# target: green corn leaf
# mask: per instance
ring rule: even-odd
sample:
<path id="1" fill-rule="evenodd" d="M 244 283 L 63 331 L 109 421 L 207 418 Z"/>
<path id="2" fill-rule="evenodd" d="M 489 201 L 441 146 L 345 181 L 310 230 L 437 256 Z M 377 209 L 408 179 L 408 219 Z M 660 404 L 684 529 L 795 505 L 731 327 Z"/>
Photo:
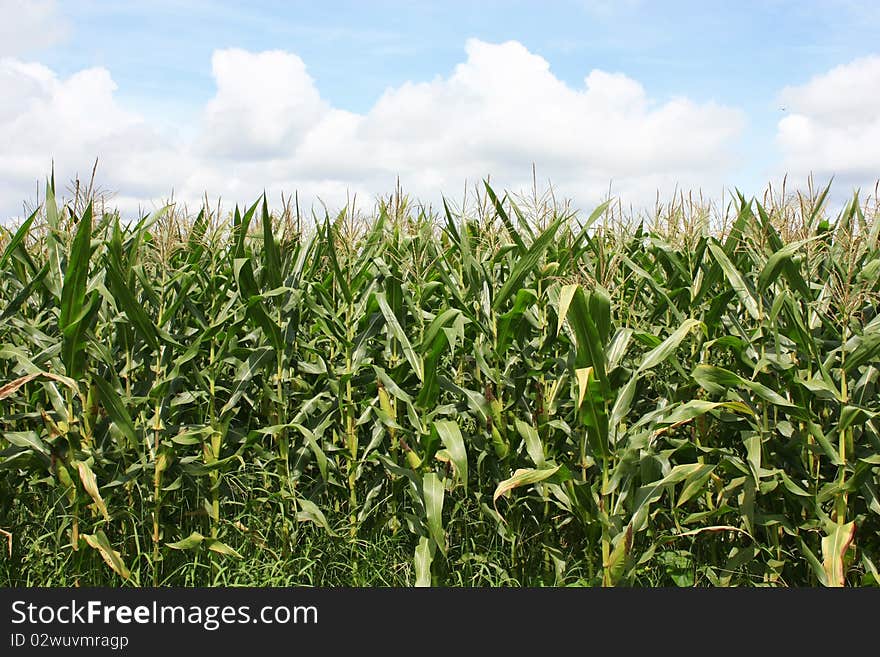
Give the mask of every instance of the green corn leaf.
<path id="1" fill-rule="evenodd" d="M 324 226 L 321 236 L 323 239 L 323 246 L 325 247 L 331 263 L 335 281 L 346 302 L 351 303 L 353 299 L 353 295 L 346 277 L 341 268 L 336 248 L 336 240 L 333 229 L 329 222 L 329 217 Z"/>
<path id="2" fill-rule="evenodd" d="M 771 255 L 758 276 L 758 291 L 762 293 L 776 280 L 781 270 L 786 272 L 785 265 L 791 263 L 791 259 L 794 255 L 803 250 L 803 246 L 817 238 L 814 237 L 809 239 L 792 242 L 781 248 Z M 795 280 L 794 283 L 804 298 L 809 298 L 809 289 L 806 284 Z M 792 272 L 787 272 L 789 278 Z M 796 272 L 796 268 L 792 271 Z"/>
<path id="3" fill-rule="evenodd" d="M 595 286 L 588 296 L 589 314 L 595 324 L 600 344 L 607 345 L 611 328 L 611 301 L 607 291 L 599 286 Z"/>
<path id="4" fill-rule="evenodd" d="M 258 198 L 247 210 L 244 215 L 240 215 L 238 207 L 236 205 L 234 213 L 233 230 L 234 248 L 231 255 L 234 259 L 245 257 L 246 253 L 246 241 L 252 219 L 260 202 Z"/>
<path id="5" fill-rule="evenodd" d="M 40 269 L 28 283 L 24 286 L 19 294 L 9 302 L 0 317 L 0 322 L 4 321 L 16 314 L 23 305 L 34 293 L 37 288 L 43 283 L 49 271 L 50 262 L 46 261 Z"/>
<path id="6" fill-rule="evenodd" d="M 766 401 L 783 408 L 795 415 L 804 415 L 802 409 L 788 401 L 776 392 L 758 382 L 747 380 L 732 372 L 720 367 L 705 365 L 699 365 L 693 370 L 692 377 L 705 389 L 712 394 L 723 394 L 730 390 L 738 390 L 743 388 L 752 392 Z"/>
<path id="7" fill-rule="evenodd" d="M 848 353 L 845 360 L 845 367 L 847 372 L 851 373 L 871 361 L 880 361 L 880 323 L 875 327 L 866 327 L 866 331 L 862 335 L 851 338 L 845 346 Z"/>
<path id="8" fill-rule="evenodd" d="M 614 547 L 609 556 L 607 561 L 603 563 L 604 576 L 607 582 L 611 585 L 615 585 L 619 582 L 624 571 L 627 560 L 632 544 L 632 539 L 633 529 L 631 525 L 627 525 L 625 529 L 613 540 Z"/>
<path id="9" fill-rule="evenodd" d="M 247 389 L 251 381 L 260 371 L 264 369 L 267 363 L 271 362 L 274 354 L 274 349 L 267 347 L 262 347 L 257 349 L 248 357 L 247 361 L 240 365 L 234 377 L 235 386 L 229 399 L 221 410 L 221 415 L 224 415 L 236 406 Z"/>
<path id="10" fill-rule="evenodd" d="M 79 222 L 76 234 L 72 243 L 63 282 L 60 305 L 59 326 L 63 334 L 62 358 L 68 376 L 78 379 L 84 366 L 85 333 L 84 320 L 97 309 L 99 297 L 94 293 L 86 301 L 86 292 L 91 252 L 92 210 L 90 203 Z"/>
<path id="11" fill-rule="evenodd" d="M 274 236 L 272 222 L 268 209 L 268 202 L 265 191 L 263 195 L 262 214 L 263 240 L 263 269 L 264 279 L 269 289 L 276 289 L 282 287 L 282 268 L 280 252 Z"/>
<path id="12" fill-rule="evenodd" d="M 604 457 L 608 456 L 610 452 L 609 422 L 605 406 L 605 400 L 600 383 L 594 379 L 592 368 L 576 370 L 579 386 L 579 395 L 581 399 L 579 406 L 581 411 L 580 416 L 587 429 L 587 437 L 595 454 L 600 454 Z"/>
<path id="13" fill-rule="evenodd" d="M 725 250 L 715 244 L 709 243 L 709 249 L 721 268 L 741 302 L 753 319 L 757 321 L 761 321 L 762 315 L 755 297 L 749 288 L 742 276 L 728 256 Z"/>
<path id="14" fill-rule="evenodd" d="M 315 458 L 323 481 L 328 482 L 328 460 L 326 455 L 312 431 L 300 424 L 296 423 L 289 425 L 300 432 L 304 437 L 309 448 L 312 452 Z"/>
<path id="15" fill-rule="evenodd" d="M 317 505 L 313 502 L 304 498 L 300 498 L 296 501 L 300 509 L 297 513 L 297 520 L 300 522 L 311 522 L 321 527 L 331 535 L 335 535 L 324 514 Z"/>
<path id="16" fill-rule="evenodd" d="M 561 223 L 562 219 L 557 219 L 534 241 L 530 247 L 515 264 L 508 277 L 495 296 L 492 302 L 492 309 L 498 311 L 513 294 L 521 288 L 523 282 L 529 274 L 534 272 L 541 258 L 550 245 Z"/>
<path id="17" fill-rule="evenodd" d="M 569 257 L 580 252 L 581 244 L 589 238 L 589 230 L 598 219 L 604 214 L 611 203 L 611 198 L 595 208 L 580 228 L 578 235 L 572 243 L 568 253 Z"/>
<path id="18" fill-rule="evenodd" d="M 560 293 L 560 315 L 562 315 L 562 302 L 567 301 L 566 317 L 575 334 L 578 353 L 576 363 L 576 368 L 592 368 L 601 386 L 607 386 L 607 380 L 605 372 L 605 352 L 598 329 L 591 315 L 587 298 L 579 285 L 565 287 Z"/>
<path id="19" fill-rule="evenodd" d="M 502 203 L 497 197 L 494 191 L 487 182 L 489 181 L 484 181 L 484 187 L 498 215 L 501 219 L 508 233 L 521 253 L 525 253 L 527 249 L 521 237 L 503 207 Z"/>
<path id="20" fill-rule="evenodd" d="M 619 366 L 628 347 L 633 335 L 633 330 L 629 328 L 622 328 L 617 330 L 614 336 L 606 348 L 605 358 L 609 372 Z"/>
<path id="21" fill-rule="evenodd" d="M 206 539 L 203 535 L 197 532 L 193 532 L 187 537 L 178 542 L 164 543 L 168 547 L 177 550 L 190 550 L 199 546 Z"/>
<path id="22" fill-rule="evenodd" d="M 402 352 L 419 380 L 422 381 L 424 377 L 421 360 L 413 348 L 403 329 L 400 325 L 396 316 L 388 304 L 384 293 L 378 292 L 374 294 L 382 313 L 391 332 L 395 339 L 400 343 Z"/>
<path id="23" fill-rule="evenodd" d="M 49 456 L 49 450 L 45 444 L 34 431 L 7 431 L 0 433 L 1 438 L 18 447 L 32 450 L 45 456 Z"/>
<path id="24" fill-rule="evenodd" d="M 120 396 L 110 382 L 102 377 L 95 377 L 91 380 L 98 390 L 101 401 L 107 412 L 110 418 L 128 441 L 130 449 L 136 449 L 138 444 L 138 440 L 133 421 Z"/>
<path id="25" fill-rule="evenodd" d="M 247 313 L 254 323 L 262 329 L 269 338 L 273 347 L 278 351 L 283 350 L 283 340 L 279 326 L 269 315 L 263 302 L 264 296 L 260 292 L 254 277 L 251 258 L 235 259 L 234 265 L 235 277 L 237 281 L 242 299 L 246 303 Z"/>
<path id="26" fill-rule="evenodd" d="M 438 314 L 432 321 L 425 333 L 421 345 L 421 351 L 423 354 L 433 347 L 435 341 L 442 335 L 446 335 L 443 329 L 455 323 L 456 319 L 463 316 L 461 311 L 455 308 L 447 308 Z"/>
<path id="27" fill-rule="evenodd" d="M 91 249 L 92 215 L 91 205 L 89 204 L 80 220 L 77 229 L 71 248 L 64 277 L 61 299 L 59 322 L 60 328 L 66 334 L 73 324 L 81 319 L 87 282 Z"/>
<path id="28" fill-rule="evenodd" d="M 497 354 L 504 354 L 510 346 L 514 338 L 515 328 L 522 318 L 525 311 L 537 301 L 537 295 L 533 290 L 527 289 L 522 289 L 517 292 L 513 306 L 509 311 L 498 317 L 498 332 L 496 350 Z"/>
<path id="29" fill-rule="evenodd" d="M 241 554 L 231 547 L 224 543 L 216 539 L 210 538 L 205 538 L 204 542 L 208 550 L 226 556 L 230 556 L 239 559 L 243 558 Z"/>
<path id="30" fill-rule="evenodd" d="M 715 469 L 715 465 L 703 465 L 687 476 L 685 485 L 676 502 L 676 507 L 682 506 L 696 495 L 702 491 L 707 481 Z"/>
<path id="31" fill-rule="evenodd" d="M 687 319 L 684 323 L 659 345 L 648 353 L 645 356 L 638 368 L 638 372 L 644 372 L 667 360 L 675 351 L 690 331 L 696 327 L 701 326 L 701 322 L 694 319 Z"/>
<path id="32" fill-rule="evenodd" d="M 423 476 L 422 486 L 424 494 L 424 502 L 429 533 L 436 547 L 440 549 L 441 553 L 446 555 L 446 541 L 442 518 L 445 488 L 437 473 L 429 472 Z"/>
<path id="33" fill-rule="evenodd" d="M 414 555 L 414 565 L 416 578 L 415 587 L 429 587 L 432 585 L 431 572 L 431 566 L 433 561 L 434 551 L 434 544 L 429 538 L 422 536 L 419 540 Z"/>
<path id="34" fill-rule="evenodd" d="M 545 458 L 543 446 L 539 435 L 535 428 L 517 418 L 515 424 L 518 432 L 525 442 L 527 452 L 537 468 L 540 469 L 545 467 Z"/>
<path id="35" fill-rule="evenodd" d="M 0 272 L 4 271 L 7 262 L 15 251 L 20 246 L 27 235 L 37 215 L 37 211 L 34 211 L 22 225 L 18 229 L 11 239 L 0 258 Z"/>
<path id="36" fill-rule="evenodd" d="M 801 538 L 799 542 L 801 552 L 821 585 L 825 586 L 829 585 L 828 577 L 822 562 L 818 559 L 811 549 L 807 545 Z"/>
<path id="37" fill-rule="evenodd" d="M 125 283 L 122 275 L 115 264 L 111 263 L 107 268 L 105 274 L 116 301 L 142 337 L 152 349 L 158 349 L 158 330 L 146 313 L 143 306 L 138 302 Z"/>
<path id="38" fill-rule="evenodd" d="M 664 424 L 677 425 L 686 423 L 711 411 L 719 409 L 724 409 L 747 416 L 752 414 L 752 409 L 740 402 L 714 402 L 698 399 L 694 399 L 675 407 L 671 412 L 659 421 Z"/>
<path id="39" fill-rule="evenodd" d="M 467 453 L 463 437 L 458 424 L 450 420 L 435 420 L 433 425 L 443 445 L 449 454 L 459 479 L 466 492 L 468 483 L 468 466 Z"/>

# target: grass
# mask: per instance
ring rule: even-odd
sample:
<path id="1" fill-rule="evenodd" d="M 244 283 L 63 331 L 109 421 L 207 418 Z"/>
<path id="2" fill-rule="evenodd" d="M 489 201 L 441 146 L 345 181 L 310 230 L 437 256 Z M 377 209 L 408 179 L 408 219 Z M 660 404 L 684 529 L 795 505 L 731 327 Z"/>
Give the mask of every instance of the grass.
<path id="1" fill-rule="evenodd" d="M 878 583 L 880 451 L 880 257 L 878 207 L 854 197 L 834 218 L 827 214 L 828 190 L 735 199 L 719 208 L 682 196 L 643 218 L 606 203 L 586 217 L 548 199 L 499 196 L 487 183 L 466 211 L 431 212 L 396 193 L 366 219 L 347 207 L 337 215 L 303 217 L 295 206 L 273 214 L 264 199 L 225 218 L 205 206 L 195 217 L 173 207 L 129 223 L 82 198 L 60 205 L 50 181 L 45 204 L 18 228 L 0 233 L 0 524 L 12 536 L 11 551 L 0 557 L 0 585 L 639 586 L 872 586 Z"/>

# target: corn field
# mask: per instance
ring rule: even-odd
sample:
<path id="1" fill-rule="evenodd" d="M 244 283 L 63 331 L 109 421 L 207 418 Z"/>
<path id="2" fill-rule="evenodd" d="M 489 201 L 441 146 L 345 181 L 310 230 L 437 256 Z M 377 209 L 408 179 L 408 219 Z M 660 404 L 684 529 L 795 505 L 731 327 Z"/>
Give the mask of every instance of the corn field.
<path id="1" fill-rule="evenodd" d="M 836 217 L 826 214 L 828 190 L 763 202 L 737 195 L 714 220 L 703 205 L 684 199 L 639 222 L 604 203 L 587 217 L 554 205 L 531 208 L 485 184 L 474 211 L 431 211 L 393 195 L 366 221 L 348 207 L 336 216 L 271 211 L 265 198 L 226 217 L 208 207 L 191 216 L 169 207 L 133 222 L 83 201 L 60 203 L 50 180 L 42 207 L 17 227 L 0 233 L 0 586 L 155 585 L 748 586 L 877 586 L 880 555 L 880 212 L 855 196 Z"/>

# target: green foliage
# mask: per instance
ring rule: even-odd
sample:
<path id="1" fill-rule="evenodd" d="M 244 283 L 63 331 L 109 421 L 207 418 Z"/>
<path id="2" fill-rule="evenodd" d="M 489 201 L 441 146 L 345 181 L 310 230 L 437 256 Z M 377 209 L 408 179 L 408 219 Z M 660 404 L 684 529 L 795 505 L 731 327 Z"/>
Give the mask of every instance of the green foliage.
<path id="1" fill-rule="evenodd" d="M 498 196 L 487 184 L 478 220 L 445 207 L 442 220 L 398 197 L 367 223 L 346 211 L 303 228 L 300 216 L 272 215 L 265 198 L 225 222 L 205 208 L 193 220 L 168 208 L 133 224 L 56 204 L 51 183 L 44 208 L 0 239 L 0 528 L 12 534 L 12 550 L 0 559 L 0 584 L 505 585 L 877 585 L 880 550 L 880 229 L 854 198 L 834 221 L 824 216 L 826 191 L 793 207 L 756 205 L 740 195 L 730 223 L 712 225 L 699 208 L 672 205 L 649 225 L 627 226 L 607 203 L 583 221 L 549 207 L 529 217 L 508 195 Z"/>

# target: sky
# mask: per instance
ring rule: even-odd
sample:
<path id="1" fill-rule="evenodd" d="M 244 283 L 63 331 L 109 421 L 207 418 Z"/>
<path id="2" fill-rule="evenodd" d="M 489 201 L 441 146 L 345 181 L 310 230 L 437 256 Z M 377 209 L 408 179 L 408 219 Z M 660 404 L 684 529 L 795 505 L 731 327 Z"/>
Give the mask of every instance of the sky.
<path id="1" fill-rule="evenodd" d="M 46 178 L 54 168 L 57 187 L 69 188 L 74 178 L 88 179 L 97 158 L 97 185 L 124 214 L 150 212 L 170 199 L 195 206 L 205 197 L 225 204 L 250 203 L 266 190 L 273 203 L 296 192 L 304 204 L 324 204 L 332 210 L 354 197 L 366 203 L 393 192 L 399 179 L 402 190 L 427 203 L 462 198 L 465 188 L 488 178 L 500 189 L 528 193 L 534 182 L 587 211 L 611 194 L 632 207 L 648 207 L 685 189 L 716 199 L 737 189 L 751 197 L 787 175 L 789 188 L 805 187 L 810 174 L 818 187 L 832 179 L 836 198 L 873 192 L 880 169 L 880 4 L 874 1 L 578 0 L 547 2 L 506 1 L 216 2 L 198 1 L 0 0 L 0 221 L 21 217 L 42 201 Z"/>

